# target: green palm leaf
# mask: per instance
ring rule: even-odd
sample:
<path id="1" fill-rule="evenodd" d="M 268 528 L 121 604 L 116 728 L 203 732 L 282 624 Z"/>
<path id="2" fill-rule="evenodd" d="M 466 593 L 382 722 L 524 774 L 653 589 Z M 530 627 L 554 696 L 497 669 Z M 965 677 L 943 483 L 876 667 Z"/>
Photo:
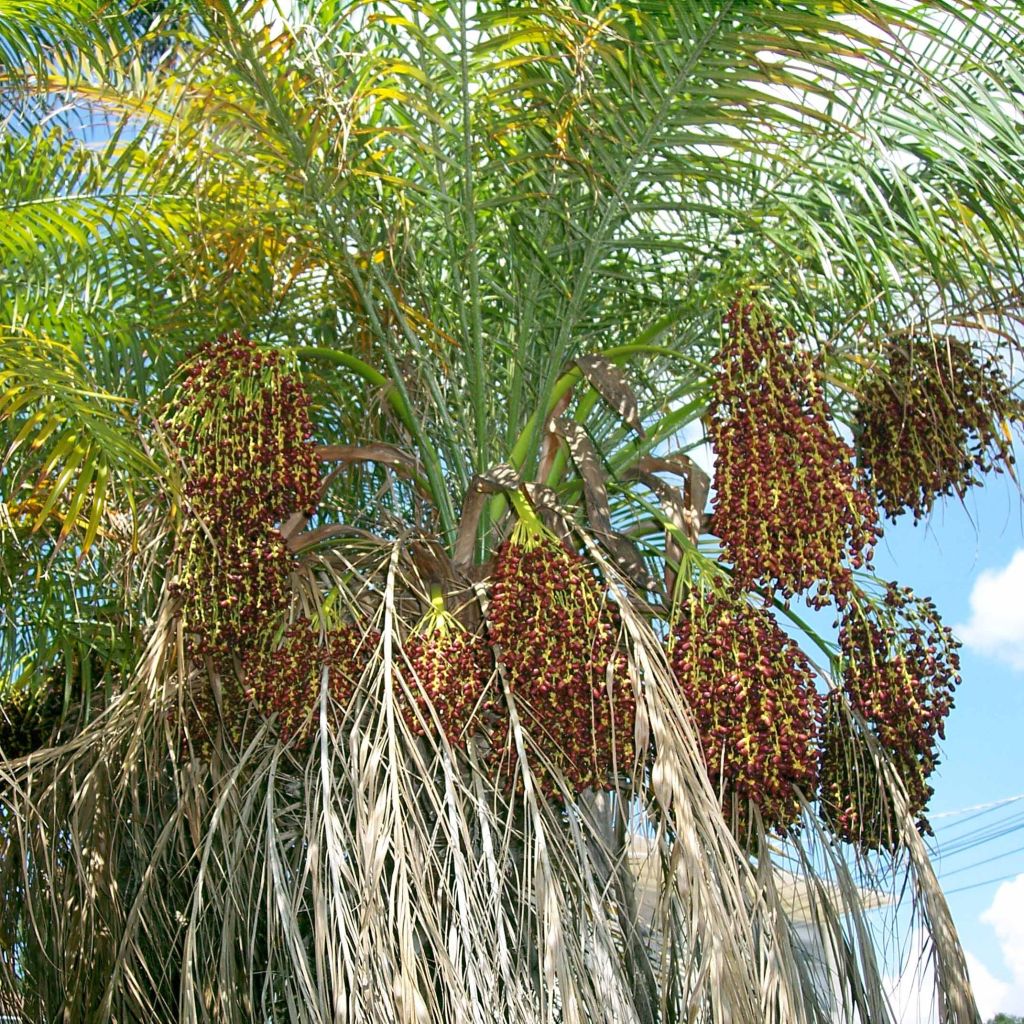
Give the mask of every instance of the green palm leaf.
<path id="1" fill-rule="evenodd" d="M 1016 354 L 1021 272 L 1021 25 L 1003 5 L 797 2 L 507 3 L 181 3 L 149 5 L 0 4 L 0 52 L 8 64 L 0 240 L 0 438 L 4 448 L 5 578 L 17 596 L 4 624 L 0 671 L 9 687 L 37 685 L 59 650 L 99 651 L 112 663 L 105 714 L 28 761 L 0 763 L 0 986 L 43 1020 L 66 1011 L 101 1020 L 777 1021 L 888 1020 L 886 926 L 923 927 L 946 1022 L 977 1021 L 962 954 L 919 834 L 901 762 L 862 715 L 842 719 L 859 801 L 887 827 L 882 853 L 840 841 L 818 794 L 793 793 L 794 823 L 775 833 L 753 797 L 742 812 L 703 753 L 698 709 L 685 701 L 666 648 L 690 595 L 733 587 L 727 537 L 706 507 L 713 481 L 696 466 L 719 396 L 734 303 L 756 302 L 813 372 L 829 451 L 846 451 L 829 418 L 853 427 L 893 340 L 972 331 L 966 351 Z M 503 545 L 526 534 L 565 541 L 616 627 L 624 681 L 598 680 L 637 705 L 631 755 L 609 773 L 608 793 L 575 792 L 560 729 L 487 637 Z M 441 605 L 496 656 L 467 735 L 449 737 L 415 652 Z M 309 395 L 280 436 L 311 428 L 295 449 L 320 467 L 319 493 L 262 522 L 252 509 L 290 478 L 270 437 L 273 412 L 232 436 L 266 367 L 281 395 Z M 258 703 L 273 681 L 251 667 L 287 661 L 289 637 L 308 629 L 313 652 L 288 662 L 306 688 L 263 718 Z M 839 694 L 843 661 L 835 644 L 775 595 L 777 610 L 820 660 L 818 687 Z M 361 669 L 341 682 L 325 650 L 349 629 L 363 639 Z M 867 569 L 851 577 L 849 600 L 876 604 Z M 998 378 L 999 409 L 1019 408 L 1019 384 Z M 565 735 L 590 716 L 565 709 Z M 224 361 L 199 373 L 195 351 Z M 535 623 L 531 643 L 558 650 Z M 44 33 L 26 14 L 52 14 Z"/>

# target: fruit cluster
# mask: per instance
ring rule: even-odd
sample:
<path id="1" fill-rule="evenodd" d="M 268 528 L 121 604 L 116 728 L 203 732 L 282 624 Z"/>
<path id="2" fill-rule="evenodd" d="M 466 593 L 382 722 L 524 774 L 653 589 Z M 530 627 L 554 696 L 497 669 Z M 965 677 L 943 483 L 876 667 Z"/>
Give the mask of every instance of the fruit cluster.
<path id="1" fill-rule="evenodd" d="M 836 689 L 826 696 L 822 737 L 821 781 L 818 806 L 820 816 L 832 834 L 865 850 L 894 850 L 899 841 L 899 834 L 895 811 L 882 780 L 873 752 L 869 748 L 861 723 L 849 713 L 846 696 Z"/>
<path id="2" fill-rule="evenodd" d="M 408 682 L 416 707 L 403 697 L 400 701 L 403 715 L 413 733 L 421 735 L 439 726 L 451 747 L 466 747 L 473 726 L 480 722 L 483 713 L 494 709 L 494 702 L 485 698 L 494 667 L 492 650 L 483 637 L 466 632 L 451 616 L 442 612 L 429 616 L 424 627 L 410 636 L 403 646 L 413 674 Z M 433 713 L 423 704 L 422 695 L 427 698 Z"/>
<path id="3" fill-rule="evenodd" d="M 274 527 L 248 533 L 223 533 L 218 537 L 207 535 L 198 523 L 192 530 L 186 527 L 179 538 L 178 552 L 180 569 L 174 589 L 181 599 L 189 655 L 199 662 L 207 657 L 221 676 L 235 672 L 234 658 L 238 653 L 263 643 L 268 629 L 277 623 L 287 608 L 290 598 L 289 575 L 295 567 L 295 559 Z"/>
<path id="4" fill-rule="evenodd" d="M 799 349 L 791 336 L 775 327 L 766 311 L 755 304 L 734 305 L 727 318 L 728 333 L 714 378 L 709 437 L 716 453 L 714 526 L 741 590 L 765 585 L 788 598 L 805 591 L 810 604 L 821 607 L 831 598 L 845 604 L 852 584 L 851 570 L 868 561 L 879 531 L 875 509 L 860 483 L 852 452 L 830 424 L 824 393 L 817 379 L 811 355 Z"/>
<path id="5" fill-rule="evenodd" d="M 816 790 L 819 766 L 820 699 L 815 688 L 813 670 L 798 646 L 788 638 L 767 609 L 753 605 L 736 589 L 691 591 L 672 633 L 670 656 L 672 668 L 692 713 L 711 780 L 723 798 L 723 811 L 745 831 L 747 801 L 757 805 L 766 828 L 785 831 L 799 818 L 800 802 L 793 788 L 797 788 L 809 799 Z"/>
<path id="6" fill-rule="evenodd" d="M 50 740 L 62 714 L 64 699 L 64 671 L 54 671 L 36 691 L 18 685 L 0 694 L 0 759 L 13 759 L 25 756 L 46 745 Z"/>
<path id="7" fill-rule="evenodd" d="M 334 627 L 324 638 L 304 620 L 289 627 L 278 646 L 272 649 L 255 649 L 243 662 L 244 696 L 264 718 L 275 718 L 281 741 L 293 742 L 299 746 L 307 745 L 316 732 L 322 679 L 325 668 L 332 711 L 346 708 L 355 692 L 379 640 L 377 631 L 365 632 L 353 624 Z"/>
<path id="8" fill-rule="evenodd" d="M 197 514 L 221 527 L 245 524 L 265 528 L 300 510 L 311 514 L 317 502 L 320 480 L 308 412 L 309 400 L 302 383 L 285 369 L 279 353 L 261 350 L 236 332 L 200 348 L 188 361 L 176 398 L 176 412 L 171 421 L 171 438 L 187 457 L 186 493 Z"/>
<path id="9" fill-rule="evenodd" d="M 916 598 L 910 590 L 890 583 L 881 604 L 852 605 L 843 615 L 839 637 L 843 668 L 843 689 L 851 708 L 863 719 L 900 777 L 921 831 L 929 830 L 924 814 L 932 789 L 927 781 L 938 763 L 937 742 L 944 737 L 944 722 L 953 706 L 953 692 L 959 681 L 959 643 L 940 621 L 933 602 Z M 823 786 L 822 810 L 838 836 L 870 847 L 884 845 L 884 834 L 893 831 L 857 804 L 864 785 L 850 786 L 849 773 L 835 755 L 831 755 Z"/>
<path id="10" fill-rule="evenodd" d="M 187 516 L 178 541 L 176 591 L 182 602 L 190 653 L 196 660 L 207 656 L 222 675 L 232 672 L 234 653 L 257 646 L 287 606 L 294 560 L 276 526 L 292 512 L 311 511 L 317 502 L 319 478 L 305 392 L 297 379 L 285 372 L 279 354 L 262 351 L 235 333 L 202 348 L 187 364 L 168 431 L 183 466 Z"/>
<path id="11" fill-rule="evenodd" d="M 858 460 L 865 469 L 879 505 L 892 520 L 905 511 L 912 511 L 916 522 L 927 515 L 938 495 L 962 494 L 979 480 L 977 475 L 1013 461 L 1013 447 L 1007 424 L 1024 420 L 1024 402 L 1014 396 L 1000 360 L 959 339 L 904 336 L 891 343 L 865 383 L 857 417 L 861 427 L 857 442 Z"/>
<path id="12" fill-rule="evenodd" d="M 551 796 L 562 795 L 555 780 L 560 775 L 574 792 L 609 787 L 618 775 L 632 770 L 635 699 L 624 656 L 619 647 L 619 618 L 614 606 L 607 603 L 587 563 L 536 524 L 521 519 L 498 554 L 489 618 L 490 632 L 517 708 L 537 751 L 535 774 L 542 791 Z"/>
<path id="13" fill-rule="evenodd" d="M 237 742 L 250 707 L 241 683 L 242 656 L 266 650 L 290 603 L 290 575 L 296 563 L 277 527 L 292 512 L 311 512 L 317 503 L 320 484 L 306 395 L 300 381 L 286 371 L 278 353 L 263 352 L 235 332 L 204 346 L 186 362 L 167 427 L 184 479 L 184 516 L 175 551 L 176 573 L 171 590 L 180 602 L 188 656 L 195 662 L 208 665 L 219 677 L 216 694 L 209 680 L 201 680 L 187 711 L 188 734 L 201 752 L 209 750 L 216 721 Z"/>

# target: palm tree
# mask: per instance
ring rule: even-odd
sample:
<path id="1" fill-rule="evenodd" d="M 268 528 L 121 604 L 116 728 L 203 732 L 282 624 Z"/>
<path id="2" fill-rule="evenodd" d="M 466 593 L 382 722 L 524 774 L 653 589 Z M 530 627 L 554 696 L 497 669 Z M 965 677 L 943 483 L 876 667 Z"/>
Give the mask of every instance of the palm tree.
<path id="1" fill-rule="evenodd" d="M 0 336 L 4 586 L 0 672 L 6 728 L 0 735 L 0 992 L 31 1019 L 118 1021 L 892 1021 L 886 986 L 920 933 L 942 1021 L 978 1021 L 961 949 L 925 848 L 928 783 L 956 675 L 956 645 L 930 606 L 871 573 L 877 513 L 919 515 L 1009 460 L 1022 408 L 1013 377 L 1022 264 L 1020 108 L 1024 33 L 1009 5 L 785 2 L 543 3 L 171 2 L 148 19 L 129 3 L 0 3 L 5 109 Z M 714 443 L 714 492 L 699 453 Z"/>

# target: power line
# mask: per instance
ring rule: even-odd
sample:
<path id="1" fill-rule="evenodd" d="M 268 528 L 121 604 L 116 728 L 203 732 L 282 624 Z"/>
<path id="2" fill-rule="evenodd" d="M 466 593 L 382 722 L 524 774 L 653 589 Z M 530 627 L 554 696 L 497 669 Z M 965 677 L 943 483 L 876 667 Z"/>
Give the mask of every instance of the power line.
<path id="1" fill-rule="evenodd" d="M 943 878 L 947 877 L 970 870 L 1024 851 L 1024 846 L 1020 846 L 1013 849 L 1000 853 L 988 858 L 963 866 L 957 868 L 951 871 L 941 873 Z"/>
<path id="2" fill-rule="evenodd" d="M 947 817 L 957 816 L 959 820 L 950 824 L 951 835 L 943 828 L 944 841 L 940 842 L 935 850 L 936 858 L 940 863 L 998 841 L 1024 830 L 1024 812 L 1015 811 L 992 820 L 987 817 L 992 812 L 1016 803 L 1024 798 L 1022 794 L 1016 796 L 975 805 L 946 813 Z M 941 869 L 937 872 L 944 882 L 948 878 L 1024 852 L 1024 846 L 1019 846 L 946 871 Z M 1009 875 L 969 884 L 947 891 L 947 896 L 996 883 L 1016 876 L 1018 872 Z M 974 821 L 974 827 L 963 828 Z"/>
<path id="3" fill-rule="evenodd" d="M 931 816 L 934 820 L 953 817 L 970 812 L 980 812 L 997 808 L 1024 799 L 1024 794 L 1019 794 L 1010 797 L 953 810 L 936 813 Z"/>
<path id="4" fill-rule="evenodd" d="M 972 890 L 978 888 L 1018 877 L 1023 872 L 1017 871 L 995 878 L 946 891 L 945 895 L 947 896 Z"/>
<path id="5" fill-rule="evenodd" d="M 1024 811 L 984 823 L 984 824 L 946 839 L 937 844 L 936 852 L 939 857 L 949 857 L 973 849 L 982 844 L 991 842 L 1024 828 Z"/>
<path id="6" fill-rule="evenodd" d="M 1011 800 L 997 802 L 984 806 L 970 815 L 948 825 L 940 825 L 939 827 L 943 834 L 953 833 L 960 830 L 966 825 L 971 822 L 988 815 L 993 811 L 1016 802 L 1016 798 Z"/>

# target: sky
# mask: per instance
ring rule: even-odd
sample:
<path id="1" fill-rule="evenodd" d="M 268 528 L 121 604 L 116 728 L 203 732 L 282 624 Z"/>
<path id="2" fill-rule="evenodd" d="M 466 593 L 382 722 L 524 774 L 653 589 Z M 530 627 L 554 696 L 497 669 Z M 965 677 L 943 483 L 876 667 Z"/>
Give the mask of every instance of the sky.
<path id="1" fill-rule="evenodd" d="M 965 644 L 961 652 L 963 681 L 947 725 L 942 760 L 932 780 L 935 790 L 929 810 L 936 837 L 930 841 L 936 870 L 946 895 L 964 947 L 983 1021 L 1000 1012 L 1024 1015 L 1024 798 L 1024 772 L 1024 504 L 1014 482 L 1004 475 L 987 477 L 984 485 L 969 492 L 963 505 L 954 497 L 939 504 L 928 521 L 915 527 L 908 516 L 888 526 L 874 558 L 879 576 L 895 579 L 934 600 L 941 616 Z M 1024 462 L 1024 450 L 1018 447 L 1018 459 Z"/>

